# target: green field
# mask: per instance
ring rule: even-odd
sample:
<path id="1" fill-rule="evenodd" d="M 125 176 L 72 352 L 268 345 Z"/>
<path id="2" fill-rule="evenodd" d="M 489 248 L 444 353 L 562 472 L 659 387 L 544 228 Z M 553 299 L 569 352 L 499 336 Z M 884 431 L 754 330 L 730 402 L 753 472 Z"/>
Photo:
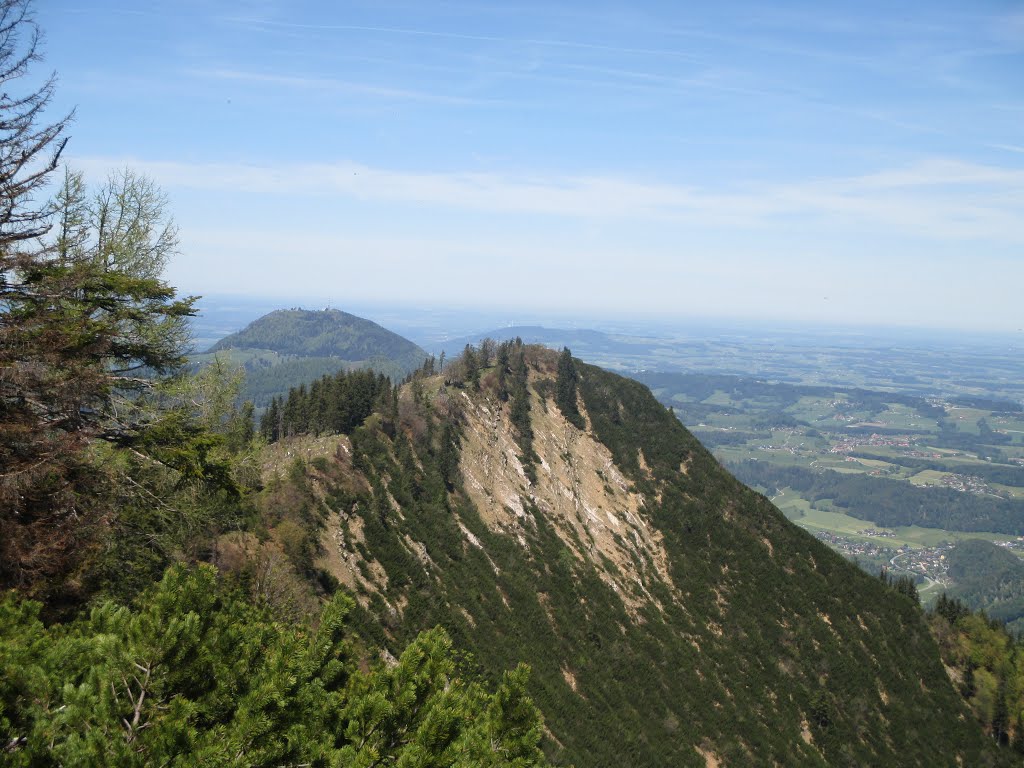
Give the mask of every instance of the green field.
<path id="1" fill-rule="evenodd" d="M 942 479 L 950 475 L 949 472 L 934 470 L 924 470 L 908 478 L 910 482 L 915 485 L 927 486 L 928 485 L 939 485 Z"/>

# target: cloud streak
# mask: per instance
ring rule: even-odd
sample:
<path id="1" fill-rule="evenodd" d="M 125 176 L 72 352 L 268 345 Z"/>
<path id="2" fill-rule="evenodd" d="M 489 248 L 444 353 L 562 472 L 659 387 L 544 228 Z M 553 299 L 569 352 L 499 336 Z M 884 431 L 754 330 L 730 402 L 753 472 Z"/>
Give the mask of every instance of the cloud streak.
<path id="1" fill-rule="evenodd" d="M 241 82 L 261 86 L 271 85 L 286 88 L 299 88 L 308 90 L 329 91 L 374 97 L 391 100 L 424 102 L 446 105 L 479 106 L 502 103 L 497 100 L 478 99 L 447 95 L 418 90 L 391 87 L 338 79 L 265 73 L 226 69 L 213 69 L 211 70 L 187 70 L 186 74 L 199 78 Z"/>
<path id="2" fill-rule="evenodd" d="M 443 30 L 372 25 L 308 24 L 233 17 L 226 21 L 240 24 L 265 28 L 290 29 L 329 32 L 368 32 L 381 34 L 507 44 L 596 51 L 604 53 L 637 54 L 691 60 L 698 60 L 695 56 L 679 50 L 610 45 L 577 40 L 545 38 L 521 38 L 479 34 L 461 33 Z"/>

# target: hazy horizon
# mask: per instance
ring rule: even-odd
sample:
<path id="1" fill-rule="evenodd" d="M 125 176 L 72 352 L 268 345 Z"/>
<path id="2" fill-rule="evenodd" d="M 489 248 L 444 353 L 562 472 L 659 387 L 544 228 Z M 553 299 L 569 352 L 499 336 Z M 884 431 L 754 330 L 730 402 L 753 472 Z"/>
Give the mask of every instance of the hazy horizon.
<path id="1" fill-rule="evenodd" d="M 912 340 L 941 343 L 943 339 L 961 341 L 968 340 L 999 346 L 1024 346 L 1024 331 L 1009 332 L 901 325 L 841 323 L 825 324 L 817 321 L 768 319 L 755 317 L 612 312 L 601 313 L 542 311 L 525 312 L 518 308 L 360 301 L 340 302 L 330 297 L 307 296 L 278 296 L 208 293 L 199 300 L 200 325 L 207 326 L 227 318 L 237 318 L 216 337 L 239 330 L 253 320 L 275 310 L 297 309 L 312 310 L 334 309 L 363 317 L 420 343 L 426 340 L 468 337 L 506 328 L 539 326 L 551 329 L 586 330 L 635 336 L 668 337 L 697 334 L 703 331 L 765 339 L 777 334 L 820 338 L 841 337 L 851 341 L 861 338 L 871 344 Z"/>

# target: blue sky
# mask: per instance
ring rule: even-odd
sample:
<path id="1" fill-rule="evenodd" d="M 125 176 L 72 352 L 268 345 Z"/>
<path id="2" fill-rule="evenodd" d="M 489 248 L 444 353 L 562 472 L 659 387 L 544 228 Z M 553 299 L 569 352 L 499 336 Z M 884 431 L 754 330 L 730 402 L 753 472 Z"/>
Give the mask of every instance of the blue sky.
<path id="1" fill-rule="evenodd" d="M 38 0 L 37 17 L 46 34 L 46 66 L 59 72 L 58 108 L 77 107 L 66 159 L 95 182 L 124 165 L 149 175 L 168 193 L 181 236 L 181 251 L 167 278 L 185 292 L 331 297 L 335 304 L 382 302 L 634 315 L 698 316 L 1015 331 L 1024 326 L 1024 8 L 1020 2 L 697 3 L 313 2 L 244 1 L 88 2 Z"/>

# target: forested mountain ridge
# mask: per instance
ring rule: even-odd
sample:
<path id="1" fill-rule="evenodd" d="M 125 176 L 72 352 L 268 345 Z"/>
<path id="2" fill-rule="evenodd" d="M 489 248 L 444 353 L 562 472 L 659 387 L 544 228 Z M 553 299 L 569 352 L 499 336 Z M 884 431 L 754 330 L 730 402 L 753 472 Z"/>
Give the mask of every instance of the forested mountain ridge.
<path id="1" fill-rule="evenodd" d="M 381 409 L 346 436 L 284 439 L 271 448 L 268 482 L 281 515 L 304 506 L 316 510 L 319 549 L 307 566 L 323 582 L 337 582 L 356 596 L 353 625 L 366 641 L 397 650 L 420 628 L 441 624 L 490 677 L 511 656 L 532 665 L 530 693 L 545 714 L 549 736 L 544 747 L 553 760 L 584 766 L 753 764 L 812 765 L 996 765 L 1001 758 L 973 723 L 947 676 L 918 605 L 858 569 L 791 524 L 765 499 L 734 480 L 642 385 L 542 349 L 511 342 L 470 347 L 439 376 L 426 366 L 406 387 L 380 396 Z"/>

